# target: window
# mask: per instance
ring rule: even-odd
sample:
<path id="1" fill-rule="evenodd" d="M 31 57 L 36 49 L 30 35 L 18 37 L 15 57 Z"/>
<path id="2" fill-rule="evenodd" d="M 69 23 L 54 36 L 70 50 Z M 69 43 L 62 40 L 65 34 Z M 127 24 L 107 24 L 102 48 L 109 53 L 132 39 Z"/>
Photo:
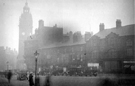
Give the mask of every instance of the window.
<path id="1" fill-rule="evenodd" d="M 127 51 L 127 56 L 132 56 L 133 54 L 133 49 L 132 48 L 128 48 Z"/>
<path id="2" fill-rule="evenodd" d="M 100 47 L 102 51 L 105 47 L 105 41 L 101 41 L 101 44 Z"/>
<path id="3" fill-rule="evenodd" d="M 83 58 L 83 54 L 81 54 L 81 58 Z"/>
<path id="4" fill-rule="evenodd" d="M 96 45 L 96 43 L 93 43 L 94 48 Z"/>
<path id="5" fill-rule="evenodd" d="M 83 47 L 81 47 L 81 51 L 83 51 Z"/>
<path id="6" fill-rule="evenodd" d="M 94 46 L 94 48 L 97 44 L 96 40 L 92 40 L 91 42 L 91 46 Z"/>
<path id="7" fill-rule="evenodd" d="M 64 50 L 64 53 L 66 53 L 67 49 L 66 51 L 66 47 Z"/>
<path id="8" fill-rule="evenodd" d="M 60 53 L 60 50 L 57 50 L 57 53 Z"/>
<path id="9" fill-rule="evenodd" d="M 127 46 L 132 46 L 133 44 L 132 40 L 128 40 L 126 43 Z"/>
<path id="10" fill-rule="evenodd" d="M 98 55 L 97 51 L 93 51 L 92 54 L 92 58 L 97 58 L 98 56 Z"/>
<path id="11" fill-rule="evenodd" d="M 115 38 L 110 38 L 109 41 L 111 47 L 115 46 L 117 41 Z"/>
<path id="12" fill-rule="evenodd" d="M 116 58 L 117 57 L 117 53 L 116 50 L 113 49 L 109 51 L 109 58 Z"/>
<path id="13" fill-rule="evenodd" d="M 111 66 L 111 65 L 109 61 L 105 61 L 105 71 L 110 71 L 111 69 L 110 70 Z"/>
<path id="14" fill-rule="evenodd" d="M 73 46 L 72 48 L 72 52 L 74 52 Z"/>
<path id="15" fill-rule="evenodd" d="M 79 60 L 80 59 L 80 55 L 78 53 L 77 55 L 77 59 Z"/>
<path id="16" fill-rule="evenodd" d="M 118 68 L 118 62 L 116 61 L 112 61 L 110 62 L 111 64 L 111 70 L 117 70 Z"/>

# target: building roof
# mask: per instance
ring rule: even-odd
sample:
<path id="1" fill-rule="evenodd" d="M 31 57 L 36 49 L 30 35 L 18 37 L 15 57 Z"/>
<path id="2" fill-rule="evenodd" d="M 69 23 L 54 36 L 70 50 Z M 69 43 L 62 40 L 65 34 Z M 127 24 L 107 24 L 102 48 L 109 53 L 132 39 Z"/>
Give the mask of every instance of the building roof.
<path id="1" fill-rule="evenodd" d="M 134 32 L 135 24 L 131 24 L 131 25 L 122 26 L 118 28 L 114 27 L 115 28 L 105 29 L 102 31 L 100 31 L 96 34 L 94 35 L 100 37 L 102 40 L 104 38 L 112 32 L 119 35 L 120 36 L 134 35 Z"/>
<path id="2" fill-rule="evenodd" d="M 52 48 L 60 47 L 62 47 L 66 46 L 64 47 L 68 46 L 79 45 L 87 43 L 83 41 L 82 42 L 72 43 L 60 43 L 47 46 L 46 46 L 42 48 L 39 49 L 43 49 Z"/>

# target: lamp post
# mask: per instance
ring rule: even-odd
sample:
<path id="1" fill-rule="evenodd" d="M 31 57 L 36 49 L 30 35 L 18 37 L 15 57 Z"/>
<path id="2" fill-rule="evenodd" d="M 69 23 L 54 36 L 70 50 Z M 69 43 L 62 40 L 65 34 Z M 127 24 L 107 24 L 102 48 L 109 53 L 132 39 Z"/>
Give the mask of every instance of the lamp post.
<path id="1" fill-rule="evenodd" d="M 35 86 L 37 86 L 36 77 L 37 79 L 37 58 L 39 54 L 37 51 L 37 49 L 35 53 L 34 52 L 35 58 Z"/>
<path id="2" fill-rule="evenodd" d="M 9 62 L 7 60 L 7 72 L 8 70 L 8 66 Z"/>

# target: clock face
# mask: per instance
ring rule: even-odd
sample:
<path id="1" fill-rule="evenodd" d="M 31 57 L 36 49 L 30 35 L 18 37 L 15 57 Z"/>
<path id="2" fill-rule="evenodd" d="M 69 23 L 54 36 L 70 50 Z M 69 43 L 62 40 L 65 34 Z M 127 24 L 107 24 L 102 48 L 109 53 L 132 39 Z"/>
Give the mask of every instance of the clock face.
<path id="1" fill-rule="evenodd" d="M 22 32 L 22 35 L 25 35 L 25 32 Z"/>

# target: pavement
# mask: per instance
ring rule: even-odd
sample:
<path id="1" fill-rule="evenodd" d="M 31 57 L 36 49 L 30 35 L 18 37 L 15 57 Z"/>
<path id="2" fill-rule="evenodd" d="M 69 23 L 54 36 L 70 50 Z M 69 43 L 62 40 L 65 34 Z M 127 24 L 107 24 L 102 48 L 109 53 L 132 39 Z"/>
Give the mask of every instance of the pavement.
<path id="1" fill-rule="evenodd" d="M 12 86 L 9 82 L 8 84 L 8 80 L 4 77 L 0 77 L 0 86 Z"/>
<path id="2" fill-rule="evenodd" d="M 0 86 L 29 86 L 29 84 L 27 80 L 21 81 L 17 80 L 16 76 L 13 76 L 10 83 L 8 82 L 7 78 L 3 77 L 0 77 Z"/>
<path id="3" fill-rule="evenodd" d="M 29 84 L 28 80 L 24 80 L 20 81 L 22 80 L 17 80 L 17 76 L 13 76 L 11 80 L 11 85 L 14 86 L 29 86 Z"/>
<path id="4" fill-rule="evenodd" d="M 50 81 L 50 86 L 112 86 L 113 83 L 113 86 L 135 86 L 135 76 L 131 75 L 127 77 L 127 75 L 115 75 L 111 74 L 111 75 L 106 74 L 104 75 L 99 75 L 95 77 L 95 76 L 90 77 L 80 76 L 51 76 Z M 17 76 L 13 76 L 11 80 L 11 84 L 10 82 L 9 84 L 6 78 L 1 78 L 0 76 L 0 86 L 29 86 L 29 84 L 28 80 L 21 80 L 23 81 L 17 80 Z M 40 76 L 40 86 L 44 86 L 45 85 L 46 77 L 47 76 Z M 130 78 L 131 77 L 133 78 Z"/>

